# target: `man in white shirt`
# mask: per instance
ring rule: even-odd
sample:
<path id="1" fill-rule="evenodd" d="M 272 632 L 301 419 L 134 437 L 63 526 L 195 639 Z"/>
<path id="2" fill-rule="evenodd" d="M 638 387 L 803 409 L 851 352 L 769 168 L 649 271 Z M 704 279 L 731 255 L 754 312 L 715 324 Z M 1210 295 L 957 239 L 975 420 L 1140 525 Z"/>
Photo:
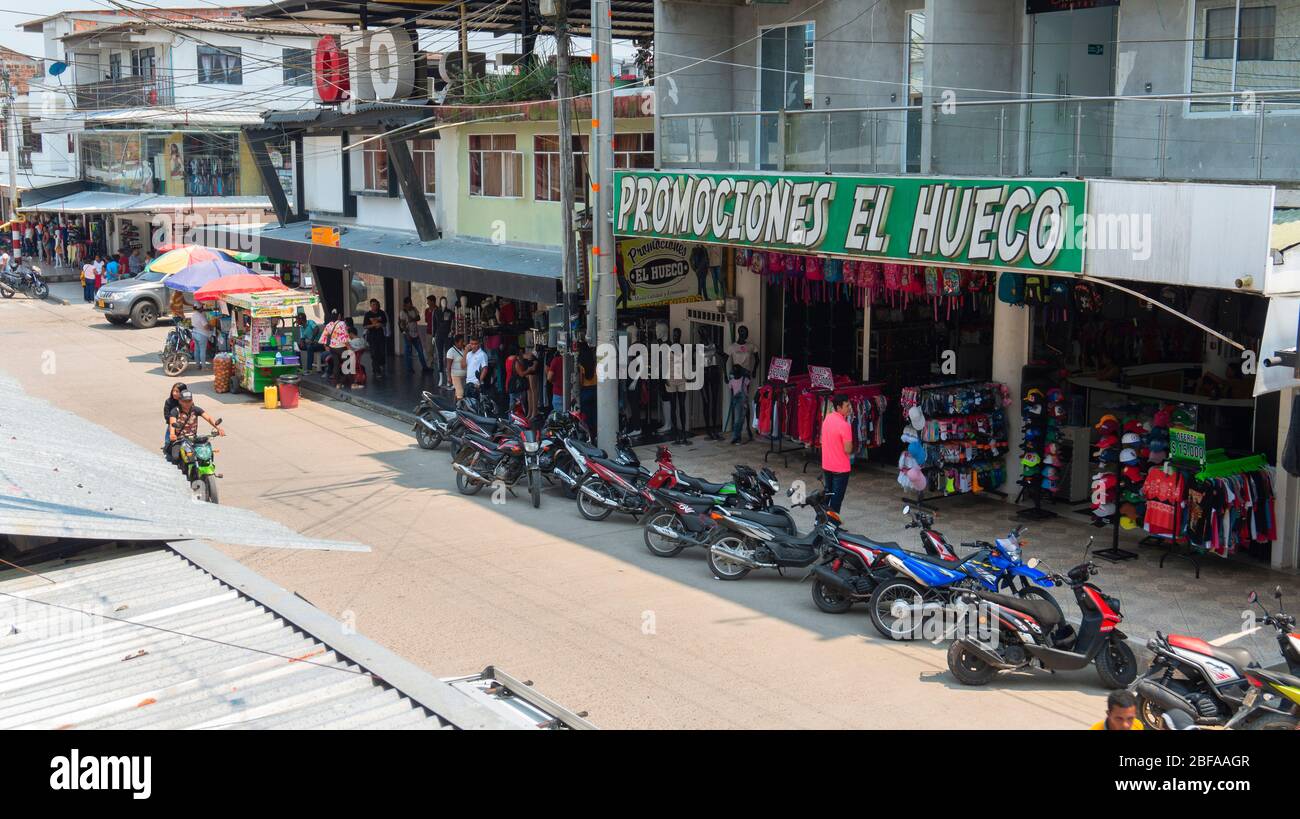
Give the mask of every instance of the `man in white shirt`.
<path id="1" fill-rule="evenodd" d="M 488 365 L 488 357 L 486 352 L 481 348 L 479 339 L 471 339 L 468 343 L 468 350 L 466 354 L 466 394 L 477 397 L 480 393 Z"/>

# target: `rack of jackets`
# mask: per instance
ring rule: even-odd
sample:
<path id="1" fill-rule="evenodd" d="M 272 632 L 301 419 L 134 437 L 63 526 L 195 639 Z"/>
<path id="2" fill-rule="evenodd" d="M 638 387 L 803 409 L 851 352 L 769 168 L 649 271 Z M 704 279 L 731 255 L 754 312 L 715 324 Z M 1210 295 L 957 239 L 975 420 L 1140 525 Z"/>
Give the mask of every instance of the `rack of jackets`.
<path id="1" fill-rule="evenodd" d="M 1270 543 L 1277 538 L 1272 472 L 1260 455 L 1242 459 L 1213 461 L 1203 469 L 1172 464 L 1149 471 L 1142 491 L 1147 499 L 1143 527 L 1150 535 L 1186 543 L 1198 551 L 1226 557 L 1254 543 Z"/>

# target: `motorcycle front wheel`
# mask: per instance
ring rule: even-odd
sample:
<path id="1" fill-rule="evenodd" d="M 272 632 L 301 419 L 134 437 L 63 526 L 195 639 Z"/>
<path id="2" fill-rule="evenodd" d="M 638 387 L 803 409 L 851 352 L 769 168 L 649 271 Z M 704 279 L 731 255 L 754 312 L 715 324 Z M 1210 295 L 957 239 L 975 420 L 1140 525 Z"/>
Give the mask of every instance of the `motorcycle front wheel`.
<path id="1" fill-rule="evenodd" d="M 430 450 L 436 450 L 443 440 L 441 434 L 420 421 L 417 425 L 416 432 L 416 437 L 418 445 L 423 449 Z"/>
<path id="2" fill-rule="evenodd" d="M 13 298 L 16 292 L 13 288 L 6 284 L 0 283 L 0 294 L 6 299 Z"/>
<path id="3" fill-rule="evenodd" d="M 166 375 L 173 377 L 180 375 L 188 368 L 190 362 L 188 356 L 183 353 L 177 352 L 169 354 L 164 354 L 163 361 L 163 368 Z"/>
<path id="4" fill-rule="evenodd" d="M 35 298 L 43 300 L 47 298 L 49 294 L 49 288 L 47 284 L 43 282 L 41 282 L 34 287 L 32 294 Z"/>
<path id="5" fill-rule="evenodd" d="M 196 499 L 205 502 L 215 504 L 219 504 L 219 493 L 217 487 L 217 481 L 214 475 L 205 475 L 191 481 L 191 489 Z"/>
<path id="6" fill-rule="evenodd" d="M 529 488 L 533 508 L 539 508 L 541 496 L 541 484 L 542 482 L 540 472 L 536 467 L 529 470 Z"/>
<path id="7" fill-rule="evenodd" d="M 589 487 L 599 492 L 603 489 L 608 493 L 608 488 L 604 481 L 592 474 L 585 476 L 578 486 L 578 490 L 576 494 L 576 501 L 579 512 L 585 519 L 596 522 L 603 521 L 611 515 L 613 509 L 603 505 L 581 490 L 585 487 Z"/>
<path id="8" fill-rule="evenodd" d="M 1113 639 L 1095 657 L 1096 668 L 1103 685 L 1112 690 L 1126 688 L 1134 682 L 1137 676 L 1137 663 L 1135 653 L 1125 640 Z"/>

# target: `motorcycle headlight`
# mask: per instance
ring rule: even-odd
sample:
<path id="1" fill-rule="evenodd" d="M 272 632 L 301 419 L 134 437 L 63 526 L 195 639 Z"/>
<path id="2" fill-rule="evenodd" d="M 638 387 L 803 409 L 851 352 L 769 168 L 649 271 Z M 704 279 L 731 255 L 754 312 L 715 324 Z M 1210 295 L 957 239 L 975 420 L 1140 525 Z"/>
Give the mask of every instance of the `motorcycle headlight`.
<path id="1" fill-rule="evenodd" d="M 539 442 L 535 441 L 524 441 L 524 448 L 526 452 L 537 452 L 539 448 Z"/>
<path id="2" fill-rule="evenodd" d="M 195 456 L 199 459 L 206 460 L 211 459 L 213 453 L 211 445 L 207 444 L 202 444 L 195 447 Z"/>

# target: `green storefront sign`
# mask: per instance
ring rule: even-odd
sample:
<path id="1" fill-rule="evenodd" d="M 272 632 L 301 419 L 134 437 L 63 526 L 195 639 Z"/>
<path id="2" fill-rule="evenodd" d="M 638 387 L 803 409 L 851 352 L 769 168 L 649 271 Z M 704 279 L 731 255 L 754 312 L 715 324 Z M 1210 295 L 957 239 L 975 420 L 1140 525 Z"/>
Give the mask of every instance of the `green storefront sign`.
<path id="1" fill-rule="evenodd" d="M 842 256 L 1010 269 L 1083 273 L 1083 254 L 1071 227 L 1086 210 L 1086 183 L 1078 180 L 953 179 L 770 174 L 625 172 L 615 173 L 615 235 L 653 237 Z"/>

